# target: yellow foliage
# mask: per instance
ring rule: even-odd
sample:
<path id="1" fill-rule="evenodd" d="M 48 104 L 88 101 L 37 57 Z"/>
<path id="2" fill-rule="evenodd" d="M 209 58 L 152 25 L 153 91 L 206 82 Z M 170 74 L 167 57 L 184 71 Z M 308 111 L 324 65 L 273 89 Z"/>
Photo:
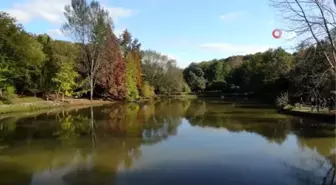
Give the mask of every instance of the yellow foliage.
<path id="1" fill-rule="evenodd" d="M 151 98 L 155 96 L 154 88 L 149 85 L 148 82 L 144 82 L 143 86 L 141 88 L 141 93 L 143 97 L 147 98 Z"/>

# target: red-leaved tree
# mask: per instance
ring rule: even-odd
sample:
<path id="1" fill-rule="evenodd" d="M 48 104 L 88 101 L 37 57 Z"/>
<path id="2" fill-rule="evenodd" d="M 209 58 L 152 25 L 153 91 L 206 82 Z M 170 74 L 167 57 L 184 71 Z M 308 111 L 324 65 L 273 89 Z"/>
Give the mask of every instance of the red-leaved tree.
<path id="1" fill-rule="evenodd" d="M 121 49 L 118 42 L 117 38 L 109 25 L 108 37 L 105 44 L 105 48 L 102 57 L 102 63 L 101 68 L 98 75 L 98 81 L 99 85 L 105 89 L 105 93 L 109 96 L 114 99 L 122 100 L 126 98 L 127 92 L 126 84 L 125 82 L 126 66 Z"/>

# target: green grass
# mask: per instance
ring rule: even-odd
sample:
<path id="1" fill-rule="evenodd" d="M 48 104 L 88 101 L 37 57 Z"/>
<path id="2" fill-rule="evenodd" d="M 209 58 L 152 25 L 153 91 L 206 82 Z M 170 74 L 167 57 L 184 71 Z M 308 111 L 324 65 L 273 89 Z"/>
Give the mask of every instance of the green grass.
<path id="1" fill-rule="evenodd" d="M 0 99 L 0 105 L 10 104 L 14 104 L 27 103 L 40 102 L 45 101 L 44 99 L 35 97 L 14 97 L 16 98 L 4 99 Z"/>
<path id="2" fill-rule="evenodd" d="M 38 102 L 45 101 L 44 99 L 35 97 L 24 97 L 20 98 L 13 98 L 9 100 L 13 103 L 11 104 L 26 103 Z"/>
<path id="3" fill-rule="evenodd" d="M 4 105 L 0 105 L 0 114 L 2 114 L 14 112 L 22 112 L 33 111 L 50 108 L 53 108 L 57 106 L 66 106 L 64 105 L 57 105 L 50 103 L 45 102 L 43 103 L 33 104 L 29 105 L 25 104 L 16 104 Z"/>
<path id="4" fill-rule="evenodd" d="M 21 97 L 19 98 L 13 98 L 9 100 L 3 100 L 7 102 L 2 102 L 2 104 L 0 100 L 0 114 L 18 113 L 23 112 L 30 112 L 42 110 L 52 109 L 57 108 L 74 107 L 84 105 L 101 105 L 104 103 L 98 102 L 94 102 L 86 101 L 82 104 L 57 103 L 52 101 L 46 101 L 40 98 L 32 97 Z"/>
<path id="5" fill-rule="evenodd" d="M 328 108 L 324 108 L 323 110 L 321 107 L 318 113 L 317 111 L 314 107 L 314 111 L 312 112 L 311 111 L 311 107 L 305 106 L 301 106 L 303 107 L 294 107 L 292 110 L 294 111 L 305 112 L 320 114 L 330 114 Z"/>

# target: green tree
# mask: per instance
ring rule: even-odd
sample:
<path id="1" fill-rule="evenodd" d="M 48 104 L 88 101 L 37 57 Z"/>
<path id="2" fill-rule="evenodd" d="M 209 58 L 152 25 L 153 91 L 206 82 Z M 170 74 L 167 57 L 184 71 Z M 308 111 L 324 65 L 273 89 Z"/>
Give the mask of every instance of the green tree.
<path id="1" fill-rule="evenodd" d="M 160 90 L 162 92 L 166 94 L 170 95 L 173 93 L 178 93 L 183 92 L 184 84 L 183 71 L 176 66 L 176 61 L 172 60 L 168 62 L 166 68 L 166 72 L 164 75 L 165 79 L 163 84 L 161 85 Z"/>
<path id="2" fill-rule="evenodd" d="M 165 55 L 162 55 L 161 53 L 151 50 L 147 50 L 142 52 L 142 71 L 144 80 L 148 82 L 151 86 L 155 88 L 155 92 L 158 94 L 169 94 L 173 92 L 183 92 L 183 84 L 184 82 L 182 70 L 178 68 L 176 64 L 176 60 L 171 59 Z"/>
<path id="3" fill-rule="evenodd" d="M 134 60 L 134 56 L 132 53 L 128 53 L 126 57 L 126 78 L 127 94 L 128 94 L 127 98 L 129 101 L 133 101 L 138 99 L 139 97 L 139 92 L 136 85 L 137 85 L 137 81 L 136 76 L 137 78 L 136 71 L 137 73 L 135 58 Z"/>
<path id="4" fill-rule="evenodd" d="M 151 98 L 155 96 L 154 88 L 150 86 L 148 82 L 145 81 L 141 89 L 141 95 L 146 98 Z"/>
<path id="5" fill-rule="evenodd" d="M 93 93 L 96 81 L 98 71 L 100 67 L 102 62 L 101 55 L 104 50 L 104 43 L 107 38 L 109 29 L 107 28 L 112 25 L 112 20 L 109 15 L 108 11 L 101 7 L 97 1 L 91 1 L 90 3 L 85 0 L 72 0 L 70 5 L 65 6 L 65 15 L 67 22 L 64 24 L 63 29 L 72 35 L 75 40 L 79 42 L 82 50 L 83 55 L 82 60 L 83 64 L 83 68 L 88 78 L 89 83 L 90 87 L 90 99 L 93 100 Z"/>
<path id="6" fill-rule="evenodd" d="M 40 88 L 44 93 L 48 93 L 58 91 L 58 86 L 53 79 L 58 71 L 62 70 L 62 65 L 65 63 L 71 63 L 74 67 L 72 69 L 76 71 L 75 65 L 78 59 L 80 51 L 78 45 L 74 44 L 70 42 L 55 40 L 51 39 L 49 36 L 44 34 L 45 35 L 38 35 L 37 39 L 43 46 L 43 50 L 46 55 L 45 61 L 43 63 L 41 67 Z"/>
<path id="7" fill-rule="evenodd" d="M 313 46 L 301 50 L 296 54 L 294 62 L 294 66 L 289 73 L 289 78 L 291 83 L 291 87 L 290 91 L 293 95 L 297 96 L 301 96 L 303 95 L 308 96 L 329 95 L 331 91 L 335 90 L 335 75 L 329 66 L 328 62 L 325 58 L 323 45 L 315 47 Z"/>
<path id="8" fill-rule="evenodd" d="M 6 74 L 7 71 L 8 73 L 8 68 L 4 67 L 0 67 L 0 97 L 3 97 L 3 90 L 8 86 L 7 79 L 5 74 Z"/>
<path id="9" fill-rule="evenodd" d="M 62 93 L 61 94 L 63 95 L 62 97 L 62 101 L 64 101 L 64 94 L 65 95 L 69 96 L 72 95 L 73 88 L 76 87 L 77 84 L 75 80 L 78 76 L 78 74 L 74 69 L 74 67 L 72 63 L 68 62 L 69 63 L 65 62 L 61 66 L 59 70 L 56 74 L 54 78 L 51 79 L 56 83 L 57 92 L 56 94 Z"/>
<path id="10" fill-rule="evenodd" d="M 21 26 L 17 24 L 15 19 L 11 17 L 5 12 L 0 12 L 0 64 L 1 68 L 6 68 L 11 69 L 5 72 L 1 71 L 2 75 L 6 80 L 6 85 L 14 85 L 19 92 L 33 91 L 39 87 L 40 69 L 41 65 L 45 58 L 45 55 L 42 50 L 42 45 L 37 41 L 35 37 L 25 32 Z"/>
<path id="11" fill-rule="evenodd" d="M 126 29 L 121 35 L 119 39 L 118 40 L 125 59 L 130 52 L 131 52 L 134 58 L 134 62 L 136 63 L 137 72 L 136 70 L 137 80 L 137 86 L 138 90 L 141 90 L 142 83 L 142 79 L 141 60 L 141 44 L 138 39 L 133 39 L 131 33 Z"/>
<path id="12" fill-rule="evenodd" d="M 203 71 L 197 64 L 193 63 L 191 64 L 190 64 L 188 68 L 186 68 L 183 72 L 184 78 L 189 86 L 193 91 L 202 90 L 204 90 L 206 86 L 206 81 L 204 77 L 204 73 Z"/>

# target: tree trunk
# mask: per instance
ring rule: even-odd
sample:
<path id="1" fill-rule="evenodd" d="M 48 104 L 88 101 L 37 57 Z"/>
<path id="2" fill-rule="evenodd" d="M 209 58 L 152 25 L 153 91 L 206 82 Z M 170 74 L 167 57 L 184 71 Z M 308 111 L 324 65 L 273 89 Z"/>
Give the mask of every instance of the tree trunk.
<path id="1" fill-rule="evenodd" d="M 3 97 L 2 89 L 0 89 L 0 97 Z"/>
<path id="2" fill-rule="evenodd" d="M 55 91 L 56 97 L 56 101 L 58 101 L 58 93 L 59 92 Z"/>
<path id="3" fill-rule="evenodd" d="M 91 74 L 90 79 L 90 99 L 92 102 L 93 98 L 93 89 L 94 91 L 93 82 L 93 77 Z"/>
<path id="4" fill-rule="evenodd" d="M 64 102 L 64 93 L 62 93 L 62 102 Z"/>

